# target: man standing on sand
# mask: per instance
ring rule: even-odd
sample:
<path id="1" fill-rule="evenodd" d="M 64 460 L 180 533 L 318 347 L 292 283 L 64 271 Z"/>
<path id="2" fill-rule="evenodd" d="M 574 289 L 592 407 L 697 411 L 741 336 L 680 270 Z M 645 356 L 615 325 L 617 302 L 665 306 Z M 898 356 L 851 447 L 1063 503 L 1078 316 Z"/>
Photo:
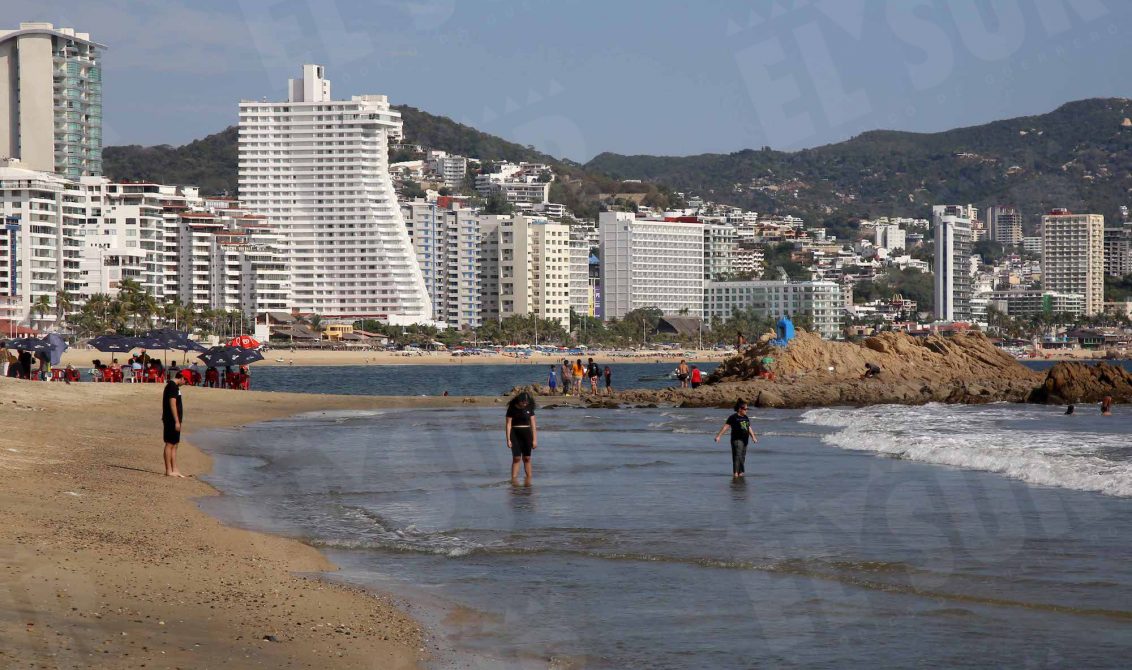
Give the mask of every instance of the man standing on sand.
<path id="1" fill-rule="evenodd" d="M 162 418 L 164 438 L 164 453 L 165 475 L 175 477 L 185 477 L 178 469 L 176 463 L 176 452 L 180 439 L 183 416 L 183 407 L 180 387 L 185 384 L 185 378 L 180 375 L 169 376 L 164 390 L 162 404 Z"/>

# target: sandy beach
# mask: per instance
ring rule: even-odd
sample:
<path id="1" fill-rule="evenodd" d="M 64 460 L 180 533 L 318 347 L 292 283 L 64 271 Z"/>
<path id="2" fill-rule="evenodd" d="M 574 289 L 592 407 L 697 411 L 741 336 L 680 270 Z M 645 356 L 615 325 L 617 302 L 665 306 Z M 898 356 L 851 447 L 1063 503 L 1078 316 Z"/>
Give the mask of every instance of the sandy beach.
<path id="1" fill-rule="evenodd" d="M 311 350 L 279 348 L 266 351 L 264 361 L 256 362 L 256 366 L 286 366 L 423 365 L 484 365 L 488 364 L 545 365 L 560 361 L 563 356 L 540 354 L 521 356 L 502 354 L 483 356 L 460 356 L 447 352 L 400 352 L 345 350 Z M 683 358 L 690 363 L 719 362 L 732 355 L 734 351 L 697 350 L 678 351 L 606 352 L 593 352 L 593 357 L 601 364 L 672 362 L 674 366 Z M 63 354 L 62 365 L 70 364 L 85 370 L 96 358 L 105 364 L 116 358 L 121 362 L 128 359 L 130 355 L 106 353 L 88 349 L 72 348 Z M 1104 357 L 1104 351 L 1086 350 L 1049 351 L 1047 355 L 1022 360 L 1030 360 L 1098 360 Z M 149 350 L 149 355 L 179 364 L 196 360 L 195 355 L 177 351 L 166 351 Z"/>
<path id="2" fill-rule="evenodd" d="M 217 493 L 199 480 L 164 478 L 161 461 L 160 386 L 39 383 L 0 379 L 0 400 L 6 431 L 0 442 L 0 501 L 7 519 L 0 527 L 0 590 L 7 605 L 0 609 L 0 667 L 204 667 L 417 668 L 427 646 L 421 628 L 387 599 L 301 575 L 334 569 L 317 551 L 298 542 L 223 526 L 199 510 L 193 499 Z M 184 388 L 187 439 L 180 447 L 180 469 L 190 476 L 208 471 L 211 459 L 192 446 L 192 430 L 239 425 L 315 410 L 461 403 L 460 399 L 414 399 L 314 396 Z"/>
<path id="3" fill-rule="evenodd" d="M 520 357 L 504 354 L 485 356 L 458 356 L 448 352 L 421 352 L 417 353 L 349 350 L 294 350 L 279 348 L 264 352 L 264 359 L 254 365 L 339 366 L 366 365 L 420 365 L 547 364 L 561 360 L 563 356 L 538 354 Z M 674 365 L 683 359 L 693 362 L 720 361 L 728 356 L 729 352 L 680 350 L 675 352 L 661 351 L 605 353 L 596 351 L 592 356 L 602 364 L 658 362 L 671 361 Z M 106 364 L 116 358 L 121 362 L 128 359 L 130 355 L 106 353 L 88 349 L 71 348 L 63 354 L 62 365 L 70 364 L 82 368 L 89 367 L 95 358 Z M 177 351 L 163 351 L 149 350 L 149 355 L 178 363 L 197 360 L 195 355 Z"/>

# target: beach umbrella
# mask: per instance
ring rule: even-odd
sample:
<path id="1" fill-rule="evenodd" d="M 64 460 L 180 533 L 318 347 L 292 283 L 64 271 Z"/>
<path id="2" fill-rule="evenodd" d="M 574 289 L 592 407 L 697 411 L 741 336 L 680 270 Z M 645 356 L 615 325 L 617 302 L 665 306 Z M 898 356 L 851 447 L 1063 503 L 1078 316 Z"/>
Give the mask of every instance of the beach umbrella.
<path id="1" fill-rule="evenodd" d="M 207 351 L 206 347 L 191 339 L 187 333 L 168 329 L 160 329 L 147 332 L 142 338 L 148 348 L 154 348 L 184 351 Z"/>
<path id="2" fill-rule="evenodd" d="M 61 335 L 55 333 L 51 333 L 45 339 L 51 346 L 49 353 L 49 362 L 51 366 L 58 366 L 60 362 L 62 354 L 66 351 L 68 345 Z"/>
<path id="3" fill-rule="evenodd" d="M 31 337 L 25 337 L 7 340 L 4 345 L 10 349 L 16 349 L 34 353 L 38 353 L 50 351 L 53 347 L 46 339 Z"/>
<path id="4" fill-rule="evenodd" d="M 263 360 L 264 356 L 257 350 L 253 349 L 242 349 L 237 355 L 238 365 L 248 365 L 255 362 Z"/>
<path id="5" fill-rule="evenodd" d="M 258 351 L 236 347 L 224 346 L 213 347 L 197 356 L 206 365 L 210 367 L 220 367 L 246 365 L 264 358 Z"/>
<path id="6" fill-rule="evenodd" d="M 246 335 L 240 335 L 232 339 L 227 345 L 231 347 L 238 347 L 246 349 L 255 349 L 260 346 L 260 342 L 250 336 L 245 334 Z"/>
<path id="7" fill-rule="evenodd" d="M 120 335 L 103 335 L 90 339 L 88 344 L 98 351 L 112 353 L 127 353 L 139 346 L 137 338 L 133 338 Z"/>

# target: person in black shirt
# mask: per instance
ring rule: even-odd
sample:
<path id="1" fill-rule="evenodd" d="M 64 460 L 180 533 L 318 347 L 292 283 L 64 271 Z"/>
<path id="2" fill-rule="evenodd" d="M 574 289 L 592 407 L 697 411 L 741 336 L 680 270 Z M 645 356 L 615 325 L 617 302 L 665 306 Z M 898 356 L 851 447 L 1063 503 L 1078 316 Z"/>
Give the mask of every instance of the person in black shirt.
<path id="1" fill-rule="evenodd" d="M 185 477 L 178 469 L 176 463 L 176 450 L 180 440 L 183 417 L 183 407 L 180 387 L 186 382 L 183 376 L 177 375 L 168 379 L 164 389 L 162 404 L 162 416 L 164 439 L 164 453 L 165 475 L 175 477 Z"/>
<path id="2" fill-rule="evenodd" d="M 528 392 L 521 392 L 508 403 L 505 422 L 505 431 L 507 447 L 511 449 L 512 455 L 511 478 L 512 483 L 517 483 L 520 464 L 522 462 L 525 474 L 525 480 L 528 485 L 532 478 L 531 457 L 533 450 L 537 448 L 537 429 L 535 417 L 535 400 Z"/>
<path id="3" fill-rule="evenodd" d="M 740 478 L 745 476 L 745 458 L 749 440 L 757 442 L 757 438 L 750 427 L 750 421 L 747 415 L 748 406 L 746 402 L 740 399 L 736 403 L 734 408 L 735 412 L 728 418 L 715 437 L 715 441 L 719 442 L 722 435 L 729 427 L 731 431 L 731 444 L 733 467 L 733 478 Z"/>

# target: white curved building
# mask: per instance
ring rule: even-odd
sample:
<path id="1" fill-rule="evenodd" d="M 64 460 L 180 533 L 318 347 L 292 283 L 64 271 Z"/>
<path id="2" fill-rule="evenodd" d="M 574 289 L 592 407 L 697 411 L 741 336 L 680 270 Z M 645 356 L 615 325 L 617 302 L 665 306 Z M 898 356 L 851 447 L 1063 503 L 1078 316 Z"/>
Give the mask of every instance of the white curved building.
<path id="1" fill-rule="evenodd" d="M 431 304 L 388 171 L 388 140 L 402 136 L 400 113 L 390 109 L 386 96 L 362 95 L 343 101 L 332 101 L 322 65 L 303 65 L 303 79 L 291 80 L 287 102 L 241 101 L 239 129 L 239 197 L 245 207 L 266 215 L 283 236 L 284 252 L 291 273 L 292 305 L 304 312 L 313 312 L 329 319 L 377 318 L 398 325 L 432 320 Z"/>

